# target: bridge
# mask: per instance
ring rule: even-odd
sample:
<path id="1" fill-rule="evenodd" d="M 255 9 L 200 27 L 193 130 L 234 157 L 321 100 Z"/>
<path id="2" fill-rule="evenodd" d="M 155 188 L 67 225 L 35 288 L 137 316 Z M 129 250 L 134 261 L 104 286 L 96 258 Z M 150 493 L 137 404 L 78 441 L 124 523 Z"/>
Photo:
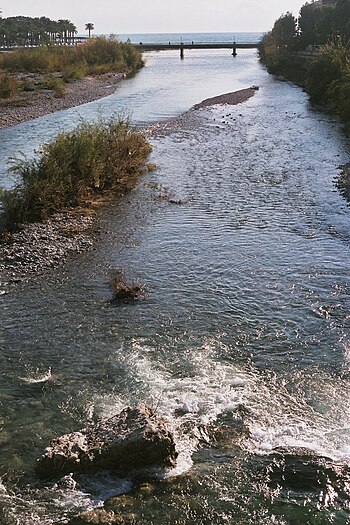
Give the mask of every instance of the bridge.
<path id="1" fill-rule="evenodd" d="M 137 43 L 131 42 L 132 46 L 142 52 L 153 51 L 176 50 L 180 50 L 180 57 L 184 59 L 184 50 L 186 49 L 190 50 L 201 49 L 231 49 L 233 57 L 237 55 L 237 49 L 254 49 L 258 48 L 258 43 L 238 43 L 234 42 L 230 43 L 226 42 L 222 43 L 209 43 L 193 42 L 189 43 L 183 42 L 174 43 L 172 42 L 164 43 L 145 43 L 141 42 Z M 89 40 L 89 37 L 81 36 L 75 36 L 70 43 L 62 44 L 64 43 L 56 43 L 57 46 L 69 46 L 71 47 Z M 23 47 L 39 47 L 34 45 L 21 46 L 17 45 L 11 46 L 0 46 L 0 51 L 8 51 Z"/>
<path id="2" fill-rule="evenodd" d="M 258 48 L 258 43 L 238 43 L 234 42 L 230 43 L 227 42 L 223 43 L 199 43 L 195 42 L 187 43 L 183 42 L 177 43 L 168 42 L 168 43 L 141 43 L 131 43 L 135 48 L 142 52 L 153 51 L 176 50 L 180 50 L 180 57 L 184 59 L 184 50 L 187 49 L 191 50 L 200 49 L 231 49 L 233 57 L 237 55 L 237 49 L 254 49 Z"/>

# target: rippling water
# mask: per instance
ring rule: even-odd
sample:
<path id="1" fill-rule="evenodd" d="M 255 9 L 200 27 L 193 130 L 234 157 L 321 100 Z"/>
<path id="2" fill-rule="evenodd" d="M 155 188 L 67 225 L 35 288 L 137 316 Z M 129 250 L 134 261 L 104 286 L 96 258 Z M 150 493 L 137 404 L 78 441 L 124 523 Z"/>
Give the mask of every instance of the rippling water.
<path id="1" fill-rule="evenodd" d="M 177 437 L 180 459 L 177 473 L 191 469 L 194 489 L 187 494 L 188 509 L 199 499 L 202 509 L 186 513 L 181 506 L 172 510 L 178 523 L 309 524 L 347 523 L 347 511 L 314 504 L 307 494 L 289 497 L 271 510 L 261 488 L 244 461 L 248 454 L 266 454 L 277 446 L 304 446 L 346 464 L 350 458 L 349 358 L 350 210 L 332 184 L 339 165 L 349 160 L 349 145 L 336 121 L 310 109 L 306 96 L 299 88 L 266 75 L 252 51 L 240 52 L 237 62 L 221 52 L 195 52 L 182 62 L 171 52 L 149 55 L 146 69 L 120 86 L 116 94 L 101 101 L 0 132 L 2 158 L 21 150 L 29 152 L 58 129 L 76 124 L 78 114 L 91 118 L 133 106 L 132 120 L 141 126 L 177 115 L 205 98 L 259 83 L 261 89 L 247 103 L 234 107 L 215 107 L 194 112 L 171 132 L 154 135 L 152 159 L 158 165 L 124 201 L 101 212 L 95 250 L 71 259 L 66 265 L 42 278 L 10 288 L 3 286 L 9 293 L 1 297 L 1 339 L 0 441 L 1 469 L 0 502 L 4 525 L 48 523 L 97 504 L 111 494 L 129 489 L 128 481 L 108 478 L 81 481 L 81 489 L 37 486 L 32 476 L 34 461 L 52 437 L 78 428 L 97 417 L 114 414 L 126 405 L 145 400 L 166 416 Z M 230 413 L 244 413 L 249 432 L 242 436 L 238 452 L 233 443 L 198 448 L 202 429 Z M 126 268 L 127 277 L 145 283 L 149 297 L 139 304 L 111 307 L 109 282 L 114 268 Z M 159 501 L 159 523 L 168 523 Z M 164 194 L 183 204 L 170 204 Z M 4 177 L 1 184 L 13 183 Z"/>

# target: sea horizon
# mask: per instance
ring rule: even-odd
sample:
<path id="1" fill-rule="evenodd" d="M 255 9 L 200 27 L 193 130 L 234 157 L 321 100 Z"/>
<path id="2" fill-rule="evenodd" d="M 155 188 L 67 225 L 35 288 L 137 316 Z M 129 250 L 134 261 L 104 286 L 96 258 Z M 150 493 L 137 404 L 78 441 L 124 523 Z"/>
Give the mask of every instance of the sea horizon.
<path id="1" fill-rule="evenodd" d="M 229 43 L 233 42 L 242 43 L 258 43 L 262 37 L 266 33 L 262 32 L 233 32 L 191 32 L 183 33 L 179 32 L 149 33 L 123 33 L 117 34 L 118 37 L 123 43 L 129 40 L 133 43 L 161 43 L 170 42 L 175 43 L 179 42 L 212 43 L 216 42 L 223 43 Z"/>

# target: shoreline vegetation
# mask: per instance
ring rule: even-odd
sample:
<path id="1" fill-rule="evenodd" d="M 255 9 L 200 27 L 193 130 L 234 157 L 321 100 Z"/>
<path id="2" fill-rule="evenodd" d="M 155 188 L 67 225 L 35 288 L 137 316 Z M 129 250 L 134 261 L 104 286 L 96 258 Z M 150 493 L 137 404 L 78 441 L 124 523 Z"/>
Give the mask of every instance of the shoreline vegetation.
<path id="1" fill-rule="evenodd" d="M 128 121 L 120 119 L 102 120 L 93 123 L 83 122 L 73 131 L 61 132 L 50 142 L 43 145 L 34 159 L 14 159 L 10 171 L 18 177 L 19 181 L 13 189 L 1 191 L 0 198 L 3 206 L 2 217 L 3 229 L 10 232 L 20 229 L 23 224 L 46 220 L 56 213 L 69 209 L 76 209 L 89 206 L 97 201 L 123 194 L 134 187 L 139 177 L 147 168 L 146 161 L 152 147 L 140 132 L 132 129 Z"/>
<path id="2" fill-rule="evenodd" d="M 91 124 L 84 122 L 75 130 L 61 133 L 51 142 L 42 146 L 38 157 L 31 160 L 17 160 L 11 169 L 21 178 L 19 184 L 11 190 L 2 191 L 0 197 L 4 207 L 4 213 L 1 218 L 3 223 L 0 233 L 0 273 L 5 271 L 7 282 L 15 283 L 26 278 L 31 274 L 39 274 L 62 263 L 69 254 L 78 253 L 91 248 L 93 241 L 90 233 L 95 221 L 94 217 L 96 209 L 116 196 L 121 196 L 136 186 L 142 173 L 155 169 L 155 165 L 146 161 L 152 148 L 145 137 L 158 131 L 158 124 L 140 132 L 132 129 L 128 122 L 119 119 L 99 122 Z M 215 104 L 241 104 L 255 94 L 257 87 L 252 87 L 236 92 L 226 94 L 206 100 L 192 108 L 188 113 Z M 171 121 L 159 126 L 167 129 L 172 127 Z M 186 115 L 182 115 L 173 121 L 181 120 Z M 0 289 L 0 294 L 6 292 Z"/>
<path id="3" fill-rule="evenodd" d="M 116 84 L 123 78 L 136 72 L 143 66 L 142 55 L 130 43 L 120 43 L 113 37 L 108 38 L 100 37 L 89 40 L 83 44 L 72 47 L 63 47 L 52 45 L 46 45 L 34 48 L 24 48 L 0 53 L 0 129 L 11 126 L 57 111 L 77 106 L 106 96 L 114 92 Z"/>
<path id="4" fill-rule="evenodd" d="M 89 249 L 92 245 L 92 240 L 87 231 L 93 226 L 95 210 L 105 203 L 130 191 L 137 183 L 139 178 L 143 172 L 154 168 L 153 164 L 147 164 L 147 159 L 152 148 L 142 133 L 132 128 L 126 120 L 103 120 L 93 123 L 82 122 L 74 131 L 60 133 L 50 142 L 43 145 L 33 160 L 17 159 L 11 168 L 20 180 L 13 189 L 0 191 L 0 200 L 2 204 L 0 242 L 0 272 L 5 270 L 7 282 L 16 282 L 31 273 L 41 273 L 49 268 L 59 265 L 67 255 Z"/>
<path id="5" fill-rule="evenodd" d="M 326 4 L 321 2 L 307 3 L 301 8 L 298 20 L 290 13 L 283 14 L 275 23 L 271 31 L 262 38 L 259 47 L 259 55 L 261 60 L 265 65 L 269 73 L 282 76 L 302 86 L 309 95 L 311 103 L 331 114 L 337 116 L 349 127 L 350 115 L 350 0 L 331 0 Z"/>

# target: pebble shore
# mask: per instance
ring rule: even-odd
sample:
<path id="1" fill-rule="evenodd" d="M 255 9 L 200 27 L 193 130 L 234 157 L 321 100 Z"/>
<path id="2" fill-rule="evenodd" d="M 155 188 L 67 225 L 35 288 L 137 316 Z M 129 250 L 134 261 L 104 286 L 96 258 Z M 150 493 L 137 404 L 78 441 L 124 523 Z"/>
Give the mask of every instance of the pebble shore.
<path id="1" fill-rule="evenodd" d="M 54 112 L 78 106 L 108 96 L 114 92 L 118 83 L 127 76 L 128 72 L 121 73 L 110 73 L 93 77 L 87 77 L 70 83 L 65 86 L 65 94 L 61 97 L 57 97 L 52 91 L 42 90 L 38 92 L 26 94 L 25 105 L 2 107 L 0 109 L 0 129 L 13 126 Z"/>
<path id="2" fill-rule="evenodd" d="M 28 224 L 19 232 L 11 233 L 7 239 L 0 246 L 0 265 L 1 285 L 19 282 L 31 276 L 41 274 L 51 268 L 57 267 L 62 264 L 69 255 L 83 252 L 90 249 L 93 244 L 93 237 L 90 230 L 94 222 L 94 215 L 82 215 L 74 211 L 66 211 L 55 215 L 51 218 L 43 222 Z M 5 292 L 0 287 L 0 294 Z"/>

